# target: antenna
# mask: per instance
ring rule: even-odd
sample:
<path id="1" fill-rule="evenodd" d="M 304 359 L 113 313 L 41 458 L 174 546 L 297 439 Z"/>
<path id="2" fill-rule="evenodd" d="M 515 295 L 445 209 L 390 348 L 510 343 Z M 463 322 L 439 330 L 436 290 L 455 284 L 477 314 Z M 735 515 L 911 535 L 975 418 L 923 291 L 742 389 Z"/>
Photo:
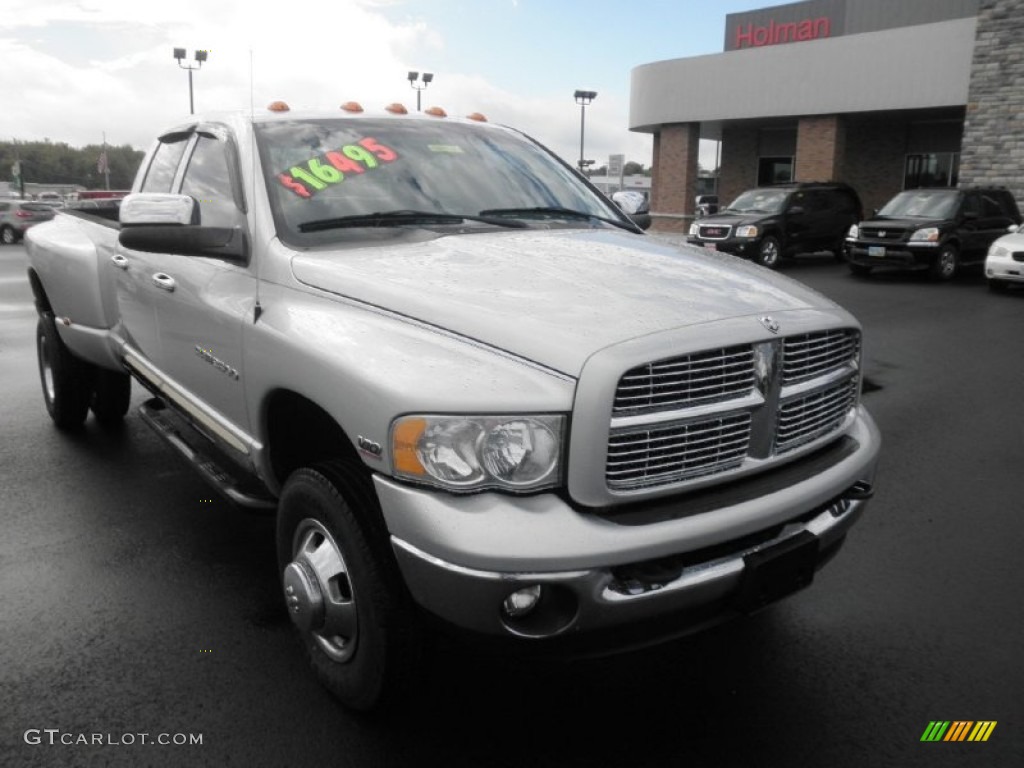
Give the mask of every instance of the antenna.
<path id="1" fill-rule="evenodd" d="M 250 208 L 252 215 L 252 228 L 253 242 L 259 236 L 258 219 L 258 204 L 256 196 L 258 167 L 257 160 L 257 148 L 255 136 L 254 76 L 254 53 L 251 47 L 249 51 L 250 67 L 250 99 L 249 148 L 251 159 L 250 180 Z M 253 317 L 253 323 L 257 323 L 263 310 L 260 301 L 260 285 L 263 262 L 261 262 L 256 265 L 256 293 Z"/>

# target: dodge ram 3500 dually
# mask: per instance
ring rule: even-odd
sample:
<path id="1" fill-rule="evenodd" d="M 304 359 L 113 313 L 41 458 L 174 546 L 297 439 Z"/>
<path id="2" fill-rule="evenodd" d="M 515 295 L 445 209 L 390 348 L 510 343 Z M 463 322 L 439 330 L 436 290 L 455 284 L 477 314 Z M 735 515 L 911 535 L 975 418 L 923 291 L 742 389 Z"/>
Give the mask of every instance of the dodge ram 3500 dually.
<path id="1" fill-rule="evenodd" d="M 817 568 L 836 552 L 870 496 L 881 438 L 861 399 L 861 329 L 851 314 L 799 283 L 726 255 L 660 245 L 553 153 L 515 130 L 440 112 L 371 114 L 350 103 L 334 113 L 297 113 L 278 103 L 268 111 L 194 117 L 163 132 L 145 155 L 131 193 L 109 218 L 70 210 L 28 232 L 29 273 L 39 312 L 37 346 L 45 404 L 57 428 L 78 429 L 91 411 L 102 425 L 125 417 L 134 379 L 151 394 L 140 416 L 237 505 L 276 510 L 279 569 L 285 604 L 319 679 L 350 708 L 374 708 L 415 672 L 420 633 L 443 626 L 476 640 L 502 640 L 525 649 L 618 649 L 680 634 L 757 609 L 808 584 Z"/>

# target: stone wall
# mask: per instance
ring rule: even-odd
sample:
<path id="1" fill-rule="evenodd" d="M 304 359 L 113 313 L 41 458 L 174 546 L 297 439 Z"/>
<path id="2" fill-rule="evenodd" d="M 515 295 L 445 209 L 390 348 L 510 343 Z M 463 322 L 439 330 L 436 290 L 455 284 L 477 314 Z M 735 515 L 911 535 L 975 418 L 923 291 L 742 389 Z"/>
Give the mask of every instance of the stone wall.
<path id="1" fill-rule="evenodd" d="M 1024 11 L 1019 0 L 981 0 L 972 66 L 960 167 L 960 185 L 994 184 L 1008 187 L 1017 199 L 1019 205 L 1024 206 Z"/>

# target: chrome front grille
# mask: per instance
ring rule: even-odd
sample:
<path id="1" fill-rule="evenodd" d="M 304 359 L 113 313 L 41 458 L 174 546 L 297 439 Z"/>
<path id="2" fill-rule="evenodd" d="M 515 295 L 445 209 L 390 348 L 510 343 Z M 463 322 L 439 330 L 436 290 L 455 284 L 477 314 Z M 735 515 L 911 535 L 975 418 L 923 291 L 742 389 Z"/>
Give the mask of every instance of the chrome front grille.
<path id="1" fill-rule="evenodd" d="M 620 378 L 613 400 L 605 470 L 606 487 L 614 492 L 647 490 L 673 484 L 686 484 L 714 476 L 769 467 L 776 457 L 818 445 L 840 432 L 848 423 L 859 397 L 860 333 L 853 329 L 833 329 L 682 355 L 631 368 Z"/>
<path id="2" fill-rule="evenodd" d="M 701 404 L 719 402 L 742 396 L 750 392 L 754 385 L 753 347 L 747 345 L 719 349 L 667 359 L 631 369 L 620 380 L 613 405 L 613 415 L 633 414 L 675 409 Z"/>
<path id="3" fill-rule="evenodd" d="M 854 380 L 844 381 L 826 390 L 812 393 L 785 403 L 779 410 L 776 434 L 776 453 L 784 453 L 827 434 L 841 426 L 847 414 L 856 402 L 858 381 Z"/>
<path id="4" fill-rule="evenodd" d="M 859 230 L 860 238 L 868 240 L 895 241 L 899 241 L 903 240 L 906 234 L 905 230 L 899 227 L 867 227 L 861 226 Z"/>
<path id="5" fill-rule="evenodd" d="M 738 467 L 746 456 L 750 433 L 751 417 L 748 412 L 719 418 L 660 426 L 650 429 L 612 434 L 609 441 L 606 477 L 610 489 L 632 489 L 664 484 L 715 473 Z"/>
<path id="6" fill-rule="evenodd" d="M 732 225 L 698 225 L 698 235 L 701 239 L 710 240 L 723 240 L 728 238 L 732 229 Z"/>
<path id="7" fill-rule="evenodd" d="M 845 329 L 805 334 L 783 339 L 783 385 L 790 384 L 810 379 L 847 364 L 853 364 L 859 352 L 859 335 L 854 331 Z"/>

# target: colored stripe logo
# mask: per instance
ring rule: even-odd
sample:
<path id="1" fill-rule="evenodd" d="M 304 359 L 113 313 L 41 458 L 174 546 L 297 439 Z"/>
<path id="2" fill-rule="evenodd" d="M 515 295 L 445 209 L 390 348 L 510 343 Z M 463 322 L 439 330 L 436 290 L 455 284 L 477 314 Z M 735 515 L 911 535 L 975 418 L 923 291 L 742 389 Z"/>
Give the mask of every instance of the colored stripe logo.
<path id="1" fill-rule="evenodd" d="M 965 741 L 976 742 L 988 741 L 998 721 L 930 721 L 919 741 L 926 742 L 936 742 L 940 741 L 953 742 L 961 742 Z"/>

